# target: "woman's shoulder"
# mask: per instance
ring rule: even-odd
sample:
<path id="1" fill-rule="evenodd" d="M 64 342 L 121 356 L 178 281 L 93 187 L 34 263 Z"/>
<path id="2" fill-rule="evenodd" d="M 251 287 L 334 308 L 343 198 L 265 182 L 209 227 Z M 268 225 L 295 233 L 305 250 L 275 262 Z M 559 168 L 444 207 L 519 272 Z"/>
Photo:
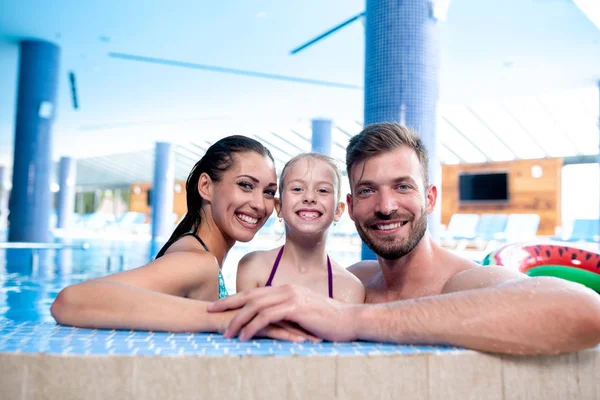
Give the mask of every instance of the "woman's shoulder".
<path id="1" fill-rule="evenodd" d="M 169 247 L 163 256 L 154 260 L 153 263 L 168 264 L 169 268 L 178 269 L 192 269 L 195 273 L 216 275 L 219 267 L 219 263 L 213 254 L 205 250 L 199 242 L 191 235 L 180 238 Z M 198 268 L 203 266 L 208 266 L 216 268 Z"/>
<path id="2" fill-rule="evenodd" d="M 164 255 L 170 254 L 184 252 L 203 254 L 208 253 L 199 241 L 194 236 L 190 235 L 184 235 L 177 240 L 169 246 Z"/>

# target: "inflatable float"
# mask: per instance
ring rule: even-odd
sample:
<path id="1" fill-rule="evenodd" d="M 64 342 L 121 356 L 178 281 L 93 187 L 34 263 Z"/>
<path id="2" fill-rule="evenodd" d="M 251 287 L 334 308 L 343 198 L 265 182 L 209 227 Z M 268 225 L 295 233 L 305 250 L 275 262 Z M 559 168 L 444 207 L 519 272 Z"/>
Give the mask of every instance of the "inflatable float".
<path id="1" fill-rule="evenodd" d="M 600 254 L 582 249 L 562 245 L 544 244 L 531 245 L 509 244 L 487 255 L 481 264 L 485 266 L 504 266 L 514 268 L 530 276 L 553 276 L 582 284 L 600 293 Z"/>

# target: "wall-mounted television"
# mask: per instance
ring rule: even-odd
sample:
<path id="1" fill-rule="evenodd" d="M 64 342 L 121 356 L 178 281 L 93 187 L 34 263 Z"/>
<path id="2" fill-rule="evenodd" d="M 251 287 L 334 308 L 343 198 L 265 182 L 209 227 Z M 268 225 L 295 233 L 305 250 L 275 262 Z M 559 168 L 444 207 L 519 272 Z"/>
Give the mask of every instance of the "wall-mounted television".
<path id="1" fill-rule="evenodd" d="M 459 175 L 459 203 L 507 203 L 509 199 L 508 173 L 504 171 L 496 172 L 464 172 Z"/>

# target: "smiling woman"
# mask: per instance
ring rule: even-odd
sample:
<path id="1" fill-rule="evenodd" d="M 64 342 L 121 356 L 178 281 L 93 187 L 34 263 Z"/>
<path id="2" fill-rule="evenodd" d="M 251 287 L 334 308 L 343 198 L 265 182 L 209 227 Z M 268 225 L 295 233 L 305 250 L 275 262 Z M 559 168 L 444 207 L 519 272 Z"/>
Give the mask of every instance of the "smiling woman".
<path id="1" fill-rule="evenodd" d="M 142 267 L 69 286 L 61 291 L 52 305 L 51 313 L 59 324 L 90 328 L 135 329 L 159 331 L 223 331 L 226 324 L 232 317 L 231 313 L 210 314 L 206 313 L 208 302 L 228 296 L 220 269 L 226 256 L 237 241 L 249 242 L 274 210 L 274 196 L 277 189 L 276 175 L 272 157 L 268 149 L 255 140 L 242 136 L 231 136 L 220 140 L 210 147 L 193 168 L 186 183 L 188 211 L 154 261 Z M 274 338 L 295 340 L 301 337 L 296 329 L 273 326 L 263 333 Z"/>

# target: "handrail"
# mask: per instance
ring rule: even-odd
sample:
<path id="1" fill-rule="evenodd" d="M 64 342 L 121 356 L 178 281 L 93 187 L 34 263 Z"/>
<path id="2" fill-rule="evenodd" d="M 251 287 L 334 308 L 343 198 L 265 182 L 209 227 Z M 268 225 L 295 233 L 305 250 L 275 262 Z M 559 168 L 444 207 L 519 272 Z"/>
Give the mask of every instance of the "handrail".
<path id="1" fill-rule="evenodd" d="M 0 242 L 0 249 L 39 249 L 43 250 L 48 249 L 79 249 L 86 250 L 90 248 L 89 243 L 85 243 L 74 245 L 75 244 L 52 243 L 41 243 L 19 242 Z"/>

